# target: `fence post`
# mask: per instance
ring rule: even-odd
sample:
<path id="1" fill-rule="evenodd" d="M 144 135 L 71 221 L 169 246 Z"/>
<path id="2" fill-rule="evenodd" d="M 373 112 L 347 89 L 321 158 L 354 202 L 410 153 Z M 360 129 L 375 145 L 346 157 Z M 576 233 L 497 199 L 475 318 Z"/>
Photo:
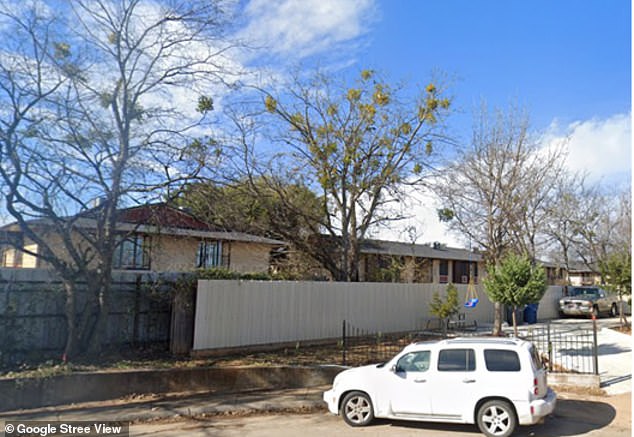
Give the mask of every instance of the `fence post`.
<path id="1" fill-rule="evenodd" d="M 552 351 L 551 332 L 551 323 L 552 322 L 548 321 L 547 326 L 547 336 L 548 358 L 548 371 L 552 373 L 553 363 L 552 359 L 553 357 Z"/>
<path id="2" fill-rule="evenodd" d="M 343 320 L 342 327 L 342 365 L 345 366 L 346 364 L 346 322 L 347 321 Z"/>
<path id="3" fill-rule="evenodd" d="M 593 367 L 594 373 L 595 375 L 599 375 L 598 363 L 598 348 L 597 331 L 597 327 L 596 318 L 593 314 L 592 318 L 593 326 Z"/>

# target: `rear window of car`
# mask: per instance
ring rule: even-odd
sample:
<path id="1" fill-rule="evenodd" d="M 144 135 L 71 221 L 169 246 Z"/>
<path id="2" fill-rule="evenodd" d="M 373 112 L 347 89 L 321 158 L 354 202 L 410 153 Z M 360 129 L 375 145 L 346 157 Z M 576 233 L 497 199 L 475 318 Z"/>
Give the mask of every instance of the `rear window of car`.
<path id="1" fill-rule="evenodd" d="M 596 288 L 572 288 L 569 292 L 570 297 L 571 296 L 596 296 L 599 294 L 599 290 Z"/>
<path id="2" fill-rule="evenodd" d="M 476 367 L 475 364 L 475 354 L 473 349 L 448 349 L 440 351 L 438 361 L 438 371 L 474 371 Z"/>
<path id="3" fill-rule="evenodd" d="M 521 370 L 520 360 L 518 355 L 515 351 L 509 350 L 500 350 L 491 349 L 487 350 L 484 350 L 485 363 L 487 370 L 497 372 L 517 372 Z"/>
<path id="4" fill-rule="evenodd" d="M 532 359 L 533 366 L 535 370 L 539 370 L 543 368 L 543 363 L 539 353 L 537 349 L 533 346 L 531 346 L 530 349 L 531 361 Z"/>

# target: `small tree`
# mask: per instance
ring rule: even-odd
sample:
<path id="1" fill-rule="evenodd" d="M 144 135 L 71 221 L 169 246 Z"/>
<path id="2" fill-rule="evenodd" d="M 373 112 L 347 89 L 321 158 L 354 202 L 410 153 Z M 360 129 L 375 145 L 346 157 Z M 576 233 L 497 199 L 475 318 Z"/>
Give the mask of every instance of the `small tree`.
<path id="1" fill-rule="evenodd" d="M 438 317 L 441 323 L 443 335 L 446 335 L 448 319 L 459 311 L 458 291 L 453 284 L 447 284 L 445 300 L 441 298 L 438 292 L 434 292 L 429 307 L 430 313 Z"/>
<path id="2" fill-rule="evenodd" d="M 487 294 L 492 301 L 502 304 L 513 306 L 513 322 L 515 337 L 518 333 L 515 313 L 518 307 L 541 300 L 547 288 L 545 271 L 542 265 L 534 265 L 528 257 L 511 254 L 504 258 L 499 266 L 489 265 L 487 269 L 488 274 L 484 281 Z"/>
<path id="3" fill-rule="evenodd" d="M 601 271 L 602 275 L 606 282 L 606 288 L 617 293 L 619 297 L 619 306 L 620 322 L 623 327 L 629 325 L 625 314 L 623 296 L 631 296 L 631 253 L 628 251 L 623 253 L 613 253 L 604 261 L 600 262 Z"/>

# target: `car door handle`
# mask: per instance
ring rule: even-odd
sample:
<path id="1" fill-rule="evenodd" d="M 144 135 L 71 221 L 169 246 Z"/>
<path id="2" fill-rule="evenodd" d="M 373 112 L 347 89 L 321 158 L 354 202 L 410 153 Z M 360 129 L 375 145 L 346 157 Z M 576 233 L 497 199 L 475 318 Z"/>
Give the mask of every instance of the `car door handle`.
<path id="1" fill-rule="evenodd" d="M 461 382 L 466 383 L 474 383 L 477 381 L 474 379 L 465 379 Z"/>
<path id="2" fill-rule="evenodd" d="M 426 379 L 414 379 L 414 382 L 417 383 L 426 383 Z"/>

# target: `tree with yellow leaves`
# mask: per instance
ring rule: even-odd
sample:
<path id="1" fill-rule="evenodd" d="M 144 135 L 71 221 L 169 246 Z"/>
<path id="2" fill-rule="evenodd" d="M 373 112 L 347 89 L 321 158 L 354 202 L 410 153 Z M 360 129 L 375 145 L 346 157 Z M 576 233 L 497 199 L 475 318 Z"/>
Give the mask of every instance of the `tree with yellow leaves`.
<path id="1" fill-rule="evenodd" d="M 266 91 L 262 102 L 267 113 L 271 115 L 270 125 L 275 127 L 273 137 L 284 144 L 285 153 L 278 154 L 275 159 L 284 161 L 293 179 L 300 178 L 304 184 L 316 190 L 323 200 L 324 212 L 321 225 L 331 244 L 321 246 L 331 250 L 334 241 L 336 249 L 328 255 L 338 261 L 328 268 L 336 280 L 355 281 L 359 279 L 359 244 L 372 226 L 404 217 L 390 208 L 390 204 L 402 199 L 404 186 L 421 183 L 431 167 L 435 145 L 443 140 L 441 122 L 450 110 L 450 100 L 437 84 L 431 83 L 411 97 L 404 88 L 393 86 L 380 79 L 374 71 L 364 70 L 351 86 L 319 72 L 306 79 L 296 78 L 292 84 L 276 95 Z"/>

